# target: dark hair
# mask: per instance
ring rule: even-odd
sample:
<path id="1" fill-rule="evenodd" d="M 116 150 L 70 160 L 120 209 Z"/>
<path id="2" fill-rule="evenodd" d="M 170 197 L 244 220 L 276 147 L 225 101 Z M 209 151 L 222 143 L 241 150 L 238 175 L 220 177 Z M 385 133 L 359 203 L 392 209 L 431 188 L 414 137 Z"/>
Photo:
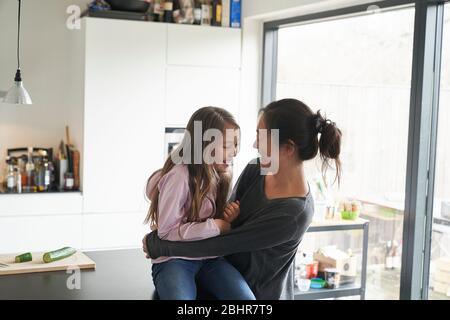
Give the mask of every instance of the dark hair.
<path id="1" fill-rule="evenodd" d="M 270 103 L 269 105 L 261 110 L 265 124 L 268 130 L 273 129 L 278 129 L 280 145 L 292 142 L 298 147 L 298 156 L 301 161 L 307 161 L 315 158 L 319 152 L 322 163 L 322 174 L 326 183 L 325 177 L 327 169 L 331 166 L 331 162 L 334 161 L 336 172 L 336 176 L 335 181 L 340 182 L 341 169 L 340 154 L 342 134 L 336 124 L 325 117 L 319 111 L 315 113 L 306 105 L 301 101 L 294 99 L 285 99 Z"/>

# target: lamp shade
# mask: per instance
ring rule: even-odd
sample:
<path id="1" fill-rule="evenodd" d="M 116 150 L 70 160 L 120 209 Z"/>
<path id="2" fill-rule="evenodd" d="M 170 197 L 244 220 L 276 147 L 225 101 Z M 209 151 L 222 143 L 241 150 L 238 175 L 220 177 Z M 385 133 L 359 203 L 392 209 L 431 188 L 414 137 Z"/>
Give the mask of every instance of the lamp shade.
<path id="1" fill-rule="evenodd" d="M 20 63 L 20 33 L 21 11 L 21 0 L 18 0 L 18 21 L 17 44 L 17 69 L 16 74 L 14 80 L 14 84 L 8 91 L 6 95 L 3 100 L 4 103 L 20 105 L 31 105 L 32 101 L 30 96 L 26 89 L 24 88 L 21 76 Z"/>
<path id="2" fill-rule="evenodd" d="M 24 88 L 23 83 L 22 81 L 15 81 L 13 86 L 9 89 L 3 101 L 4 103 L 13 104 L 31 105 L 32 101 L 30 96 L 26 89 Z"/>

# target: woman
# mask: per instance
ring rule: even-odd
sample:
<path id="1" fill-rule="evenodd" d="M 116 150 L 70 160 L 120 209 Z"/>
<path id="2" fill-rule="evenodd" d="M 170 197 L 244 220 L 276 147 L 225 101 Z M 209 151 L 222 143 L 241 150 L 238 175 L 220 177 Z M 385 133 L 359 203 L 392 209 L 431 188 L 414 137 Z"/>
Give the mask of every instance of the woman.
<path id="1" fill-rule="evenodd" d="M 227 234 L 205 240 L 186 243 L 161 241 L 155 232 L 143 238 L 144 250 L 148 257 L 156 258 L 160 256 L 186 256 L 193 257 L 214 255 L 223 256 L 242 273 L 257 299 L 265 300 L 294 299 L 294 261 L 298 246 L 311 222 L 314 211 L 314 203 L 304 171 L 304 162 L 315 158 L 319 152 L 323 163 L 322 168 L 324 175 L 332 160 L 335 164 L 337 180 L 340 175 L 340 164 L 341 132 L 334 123 L 322 117 L 320 113 L 313 113 L 309 107 L 296 99 L 286 99 L 272 103 L 262 110 L 258 125 L 256 146 L 261 156 L 256 163 L 250 163 L 243 171 L 233 191 L 230 201 L 240 201 L 240 214 L 232 224 L 232 230 Z M 265 168 L 279 168 L 268 175 L 261 175 Z M 272 133 L 278 131 L 278 141 L 271 141 Z"/>

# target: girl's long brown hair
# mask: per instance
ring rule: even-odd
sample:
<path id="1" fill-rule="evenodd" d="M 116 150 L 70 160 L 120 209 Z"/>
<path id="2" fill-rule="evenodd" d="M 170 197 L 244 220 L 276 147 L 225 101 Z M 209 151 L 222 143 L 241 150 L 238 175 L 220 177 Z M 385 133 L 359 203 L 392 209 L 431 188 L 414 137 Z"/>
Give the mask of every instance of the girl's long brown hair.
<path id="1" fill-rule="evenodd" d="M 202 156 L 201 164 L 195 164 L 194 157 L 194 152 L 191 152 L 191 156 L 189 160 L 186 164 L 189 172 L 189 187 L 192 198 L 192 202 L 189 210 L 186 214 L 186 222 L 200 222 L 199 212 L 203 202 L 210 190 L 217 189 L 215 203 L 216 211 L 214 217 L 220 218 L 224 210 L 230 189 L 232 177 L 230 172 L 219 172 L 215 170 L 213 166 L 205 163 Z M 189 121 L 186 129 L 186 133 L 180 146 L 176 149 L 173 152 L 183 157 L 183 149 L 190 146 L 190 151 L 195 150 L 194 143 L 201 140 L 202 144 L 201 148 L 202 154 L 205 149 L 211 142 L 207 141 L 203 141 L 204 132 L 209 129 L 217 129 L 225 135 L 225 129 L 226 125 L 239 129 L 239 127 L 233 116 L 227 111 L 223 109 L 214 107 L 205 107 L 195 112 Z M 157 187 L 158 182 L 156 182 L 153 189 L 149 192 L 148 196 L 151 203 L 147 216 L 144 222 L 146 224 L 150 223 L 154 228 L 158 228 L 158 207 L 159 191 Z M 168 173 L 175 165 L 171 156 L 169 156 L 162 169 L 153 174 L 152 176 L 159 172 L 161 177 Z M 198 121 L 202 123 L 202 137 L 194 137 L 194 123 Z M 188 139 L 188 133 L 190 138 Z"/>

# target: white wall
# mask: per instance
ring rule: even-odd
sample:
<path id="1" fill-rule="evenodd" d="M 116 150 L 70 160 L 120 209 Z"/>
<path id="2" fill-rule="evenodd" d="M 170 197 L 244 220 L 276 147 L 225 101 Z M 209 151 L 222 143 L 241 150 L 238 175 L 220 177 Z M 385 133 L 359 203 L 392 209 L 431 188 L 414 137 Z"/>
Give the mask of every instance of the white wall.
<path id="1" fill-rule="evenodd" d="M 64 129 L 67 117 L 66 113 L 69 102 L 71 85 L 69 53 L 70 47 L 69 31 L 66 27 L 67 14 L 66 10 L 69 5 L 76 4 L 85 9 L 89 0 L 23 0 L 22 5 L 21 46 L 21 66 L 24 83 L 34 102 L 32 106 L 17 106 L 0 103 L 0 178 L 4 173 L 4 160 L 7 148 L 32 146 L 51 147 L 56 148 L 61 140 L 66 135 Z M 12 85 L 16 69 L 17 0 L 0 0 L 0 91 L 7 91 Z"/>
<path id="2" fill-rule="evenodd" d="M 65 26 L 68 15 L 65 11 L 69 5 L 75 4 L 84 9 L 91 0 L 25 0 L 22 4 L 22 21 L 21 60 L 24 82 L 32 97 L 34 104 L 29 107 L 0 104 L 0 178 L 4 172 L 4 158 L 6 154 L 6 148 L 20 147 L 30 145 L 56 148 L 64 135 L 64 128 L 70 117 L 70 107 L 76 104 L 70 90 L 77 83 L 70 77 L 69 51 L 75 49 L 71 47 L 71 31 Z M 242 152 L 238 159 L 239 168 L 250 158 L 254 156 L 252 146 L 256 124 L 256 113 L 260 105 L 260 85 L 262 54 L 262 21 L 283 17 L 330 9 L 368 1 L 330 0 L 243 0 L 243 56 L 241 98 L 241 125 L 243 129 Z M 0 66 L 0 91 L 7 91 L 12 84 L 16 68 L 15 48 L 17 0 L 1 0 L 0 5 Z M 72 131 L 78 131 L 81 129 L 73 127 Z"/>

